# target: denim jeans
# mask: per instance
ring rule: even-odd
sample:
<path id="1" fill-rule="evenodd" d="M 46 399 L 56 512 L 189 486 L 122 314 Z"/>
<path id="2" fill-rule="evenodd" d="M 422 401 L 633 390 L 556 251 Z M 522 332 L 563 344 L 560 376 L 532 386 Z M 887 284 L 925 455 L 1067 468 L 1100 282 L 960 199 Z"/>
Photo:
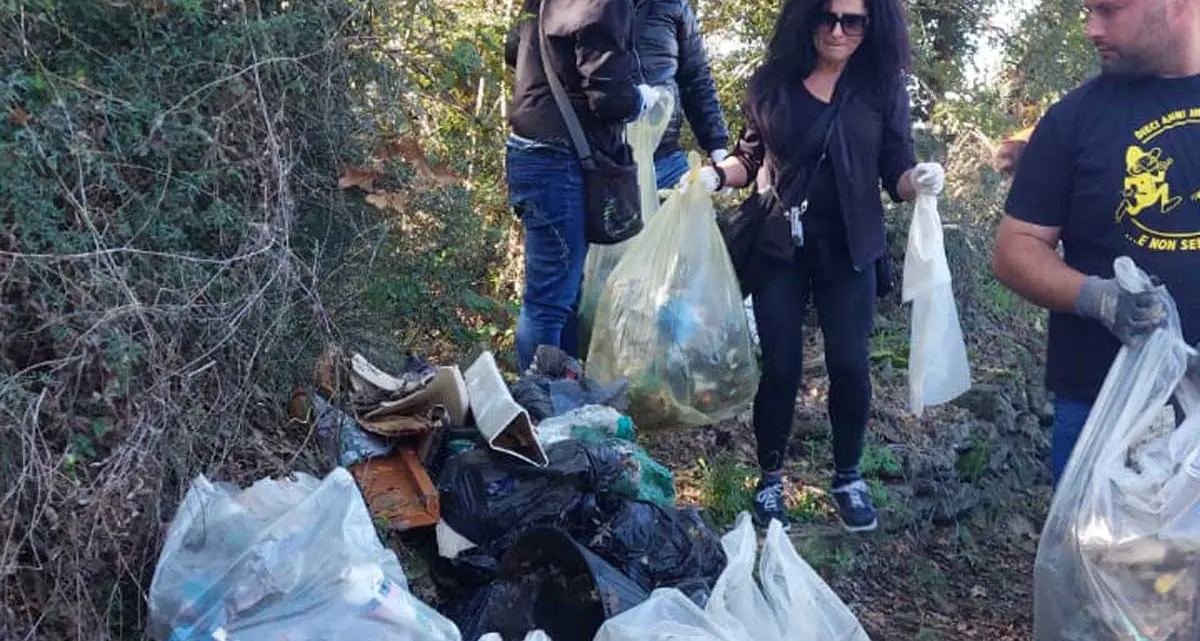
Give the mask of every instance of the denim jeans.
<path id="1" fill-rule="evenodd" d="M 516 332 L 518 359 L 522 371 L 529 367 L 538 346 L 548 345 L 560 348 L 576 357 L 578 339 L 577 312 L 587 248 L 584 214 L 585 210 L 582 169 L 577 157 L 568 151 L 510 136 L 507 147 L 507 176 L 509 201 L 524 228 L 525 272 L 525 289 Z"/>
<path id="2" fill-rule="evenodd" d="M 1064 472 L 1073 450 L 1091 411 L 1093 405 L 1091 401 L 1084 401 L 1068 399 L 1056 399 L 1054 403 L 1054 419 L 1051 438 L 1051 461 L 1053 482 L 1055 487 Z"/>
<path id="3" fill-rule="evenodd" d="M 668 189 L 674 187 L 689 169 L 687 155 L 681 150 L 655 161 L 656 179 L 658 189 Z"/>
<path id="4" fill-rule="evenodd" d="M 815 305 L 824 339 L 825 361 L 829 379 L 828 410 L 831 418 L 834 462 L 838 472 L 856 471 L 863 452 L 868 414 L 872 396 L 869 359 L 870 339 L 874 319 L 876 295 L 874 270 L 840 270 L 835 274 L 816 274 L 815 263 L 800 253 L 793 265 L 777 263 L 753 296 L 754 313 L 763 356 L 763 370 L 753 409 L 753 421 L 756 435 L 758 463 L 765 473 L 783 469 L 795 414 L 795 404 L 803 373 L 803 326 L 810 294 Z"/>
<path id="5" fill-rule="evenodd" d="M 1083 401 L 1063 398 L 1054 401 L 1054 418 L 1051 441 L 1051 456 L 1053 483 L 1056 488 L 1063 474 L 1093 407 L 1093 401 Z M 1173 408 L 1176 426 L 1180 424 L 1184 417 L 1182 409 L 1173 397 L 1168 405 Z"/>

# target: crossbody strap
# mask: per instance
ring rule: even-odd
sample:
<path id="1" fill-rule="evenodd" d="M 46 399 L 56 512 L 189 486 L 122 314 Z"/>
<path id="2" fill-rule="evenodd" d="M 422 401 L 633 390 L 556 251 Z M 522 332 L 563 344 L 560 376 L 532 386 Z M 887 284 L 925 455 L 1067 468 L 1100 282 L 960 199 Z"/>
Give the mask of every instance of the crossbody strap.
<path id="1" fill-rule="evenodd" d="M 789 200 L 781 203 L 789 207 L 798 204 L 805 208 L 812 184 L 818 169 L 827 157 L 829 145 L 840 110 L 842 104 L 848 89 L 844 86 L 842 91 L 836 93 L 834 100 L 830 107 L 823 115 L 828 119 L 825 125 L 820 151 L 817 160 L 805 178 L 803 197 L 799 202 Z M 770 181 L 773 186 L 777 185 L 778 176 L 775 171 L 774 164 L 768 160 L 768 169 Z"/>
<path id="2" fill-rule="evenodd" d="M 543 71 L 577 153 L 584 168 L 590 170 L 595 168 L 592 152 L 574 108 L 568 97 L 554 68 L 547 37 L 545 31 L 545 19 L 546 5 L 550 0 L 542 0 L 539 11 L 538 24 L 538 30 L 539 42 Z"/>

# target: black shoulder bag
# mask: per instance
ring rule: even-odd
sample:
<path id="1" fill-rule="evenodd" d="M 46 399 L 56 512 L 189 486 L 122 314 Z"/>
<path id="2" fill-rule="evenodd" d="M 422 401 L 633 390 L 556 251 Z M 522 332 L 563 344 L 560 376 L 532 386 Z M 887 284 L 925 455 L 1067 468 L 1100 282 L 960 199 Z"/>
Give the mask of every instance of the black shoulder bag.
<path id="1" fill-rule="evenodd" d="M 763 276 L 763 256 L 759 246 L 764 224 L 771 214 L 778 213 L 787 221 L 785 202 L 776 191 L 778 177 L 770 151 L 764 148 L 764 165 L 767 169 L 770 187 L 766 193 L 760 193 L 756 187 L 756 176 L 747 177 L 753 191 L 739 206 L 718 218 L 718 223 L 742 290 L 743 295 L 752 295 L 761 283 Z M 819 133 L 823 134 L 822 146 L 817 160 L 804 179 L 803 198 L 798 205 L 802 211 L 806 208 L 812 180 L 827 156 L 829 143 L 845 92 L 838 92 L 832 105 L 814 125 L 807 135 L 811 137 Z"/>
<path id="2" fill-rule="evenodd" d="M 585 200 L 585 225 L 587 241 L 593 244 L 607 245 L 621 243 L 635 236 L 642 231 L 644 224 L 641 214 L 640 192 L 637 181 L 637 167 L 635 163 L 620 163 L 609 159 L 602 153 L 593 154 L 576 113 L 554 69 L 544 25 L 546 0 L 542 1 L 539 12 L 538 25 L 540 50 L 544 74 L 582 165 Z"/>

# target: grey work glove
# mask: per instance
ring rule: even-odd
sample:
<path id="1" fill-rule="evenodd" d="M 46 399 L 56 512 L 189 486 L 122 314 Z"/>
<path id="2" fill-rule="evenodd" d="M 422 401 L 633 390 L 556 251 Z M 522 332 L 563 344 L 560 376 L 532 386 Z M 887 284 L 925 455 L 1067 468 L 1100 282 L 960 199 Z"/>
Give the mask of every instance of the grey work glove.
<path id="1" fill-rule="evenodd" d="M 1131 293 L 1121 287 L 1116 279 L 1104 279 L 1089 275 L 1075 303 L 1076 311 L 1079 315 L 1099 321 L 1124 344 L 1128 345 L 1137 337 L 1149 333 L 1166 323 L 1168 311 L 1166 289 L 1161 284 L 1141 293 Z"/>

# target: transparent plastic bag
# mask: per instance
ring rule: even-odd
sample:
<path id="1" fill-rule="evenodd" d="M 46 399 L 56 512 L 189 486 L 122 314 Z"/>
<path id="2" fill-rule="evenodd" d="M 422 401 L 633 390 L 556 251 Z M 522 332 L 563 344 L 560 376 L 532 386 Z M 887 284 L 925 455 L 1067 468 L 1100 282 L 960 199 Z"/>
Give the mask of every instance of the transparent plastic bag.
<path id="1" fill-rule="evenodd" d="M 587 364 L 588 375 L 603 383 L 624 379 L 631 383 L 629 414 L 641 429 L 699 426 L 731 418 L 750 406 L 760 375 L 739 284 L 714 217 L 712 199 L 696 175 L 700 166 L 699 154 L 690 154 L 691 176 L 686 189 L 673 191 L 661 209 L 637 238 L 609 279 L 599 304 Z"/>
<path id="2" fill-rule="evenodd" d="M 746 513 L 741 513 L 734 529 L 722 536 L 722 544 L 726 552 L 727 562 L 726 568 L 717 580 L 705 609 L 718 624 L 729 630 L 739 639 L 782 639 L 787 637 L 785 630 L 781 630 L 772 607 L 768 602 L 754 576 L 755 563 L 758 552 L 758 537 Z"/>
<path id="3" fill-rule="evenodd" d="M 765 639 L 785 639 L 789 641 L 870 641 L 853 614 L 811 567 L 802 560 L 778 522 L 772 522 L 768 529 L 759 562 L 760 585 L 753 575 L 757 536 L 748 513 L 741 513 L 734 529 L 722 538 L 729 563 L 715 585 L 705 609 L 701 610 L 677 590 L 656 590 L 644 603 L 605 622 L 596 637 L 596 641 L 759 641 Z"/>
<path id="4" fill-rule="evenodd" d="M 653 591 L 649 598 L 641 604 L 605 621 L 593 641 L 751 641 L 749 637 L 735 636 L 720 626 L 715 620 L 677 589 L 671 588 L 663 588 Z"/>
<path id="5" fill-rule="evenodd" d="M 659 201 L 654 154 L 664 135 L 674 112 L 674 93 L 665 88 L 655 87 L 660 98 L 652 109 L 626 127 L 626 136 L 638 168 L 638 182 L 643 222 L 648 223 L 659 209 Z M 589 346 L 596 308 L 608 279 L 635 238 L 624 242 L 611 245 L 591 245 L 585 262 L 578 316 L 579 345 L 585 349 Z"/>
<path id="6" fill-rule="evenodd" d="M 261 480 L 243 490 L 227 484 L 213 484 L 201 474 L 193 482 L 169 529 L 150 588 L 149 601 L 152 637 L 174 641 L 210 641 L 225 638 L 238 641 L 273 641 L 284 637 L 294 641 L 361 638 L 384 640 L 459 641 L 460 635 L 452 623 L 409 593 L 404 573 L 394 553 L 381 545 L 369 513 L 351 473 L 339 466 L 322 481 L 300 472 L 293 479 Z"/>
<path id="7" fill-rule="evenodd" d="M 1182 339 L 1178 314 L 1172 303 L 1167 324 L 1135 346 L 1123 348 L 1114 361 L 1057 488 L 1040 542 L 1035 565 L 1035 641 L 1172 641 L 1200 638 L 1200 435 L 1199 391 L 1194 381 L 1184 378 L 1191 349 Z M 1124 256 L 1115 262 L 1116 275 L 1125 289 L 1139 291 L 1152 286 L 1150 279 Z M 1160 419 L 1173 394 L 1187 418 L 1178 426 Z"/>
<path id="8" fill-rule="evenodd" d="M 968 359 L 953 292 L 950 269 L 945 255 L 942 225 L 938 214 L 936 196 L 917 195 L 912 220 L 910 224 L 903 276 L 903 301 L 912 303 L 910 350 L 908 364 L 909 403 L 911 412 L 919 418 L 926 407 L 948 402 L 970 389 L 971 383 Z"/>

